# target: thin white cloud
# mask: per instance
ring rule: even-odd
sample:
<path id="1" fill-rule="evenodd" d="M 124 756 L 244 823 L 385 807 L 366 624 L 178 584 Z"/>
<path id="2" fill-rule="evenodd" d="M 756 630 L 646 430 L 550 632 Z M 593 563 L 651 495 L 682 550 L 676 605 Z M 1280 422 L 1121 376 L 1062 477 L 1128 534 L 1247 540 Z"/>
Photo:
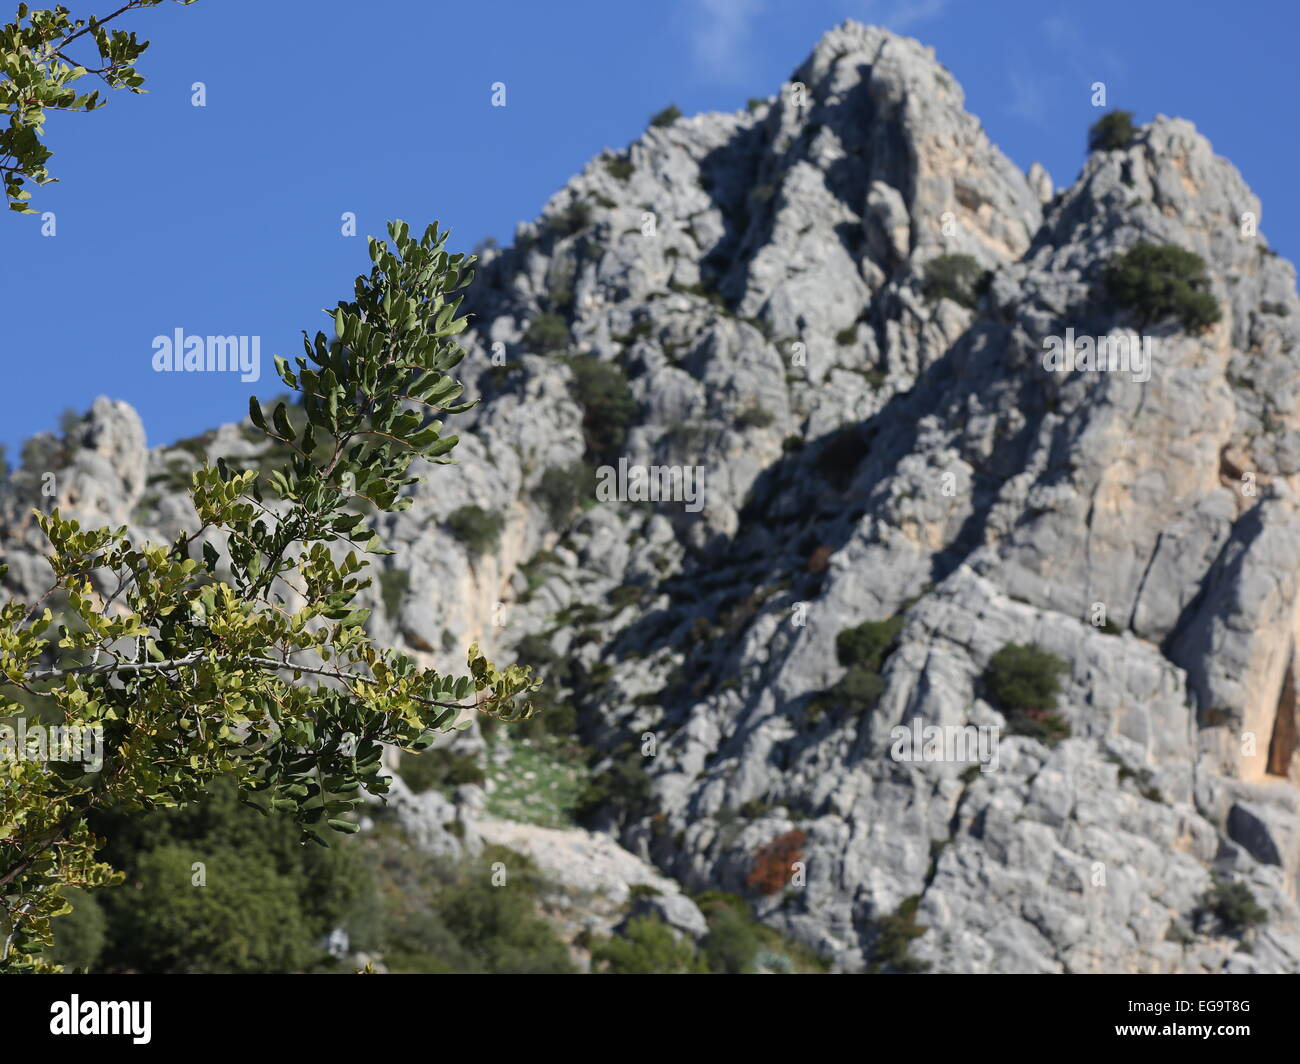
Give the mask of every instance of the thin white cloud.
<path id="1" fill-rule="evenodd" d="M 1046 120 L 1047 104 L 1041 80 L 1028 76 L 1022 72 L 1012 70 L 1008 75 L 1010 94 L 1007 110 L 1012 114 L 1028 122 L 1042 124 Z"/>
<path id="2" fill-rule="evenodd" d="M 947 5 L 947 0 L 895 0 L 891 3 L 883 4 L 872 2 L 868 4 L 868 21 L 892 30 L 900 32 L 905 31 L 918 24 L 942 14 Z"/>
<path id="3" fill-rule="evenodd" d="M 749 71 L 749 41 L 752 24 L 764 7 L 764 0 L 700 0 L 695 6 L 695 16 L 691 30 L 692 51 L 696 62 L 702 73 L 727 81 L 741 81 Z"/>
<path id="4" fill-rule="evenodd" d="M 1043 31 L 1052 47 L 1063 48 L 1079 38 L 1079 31 L 1070 17 L 1063 13 L 1056 13 L 1046 18 L 1043 23 Z"/>

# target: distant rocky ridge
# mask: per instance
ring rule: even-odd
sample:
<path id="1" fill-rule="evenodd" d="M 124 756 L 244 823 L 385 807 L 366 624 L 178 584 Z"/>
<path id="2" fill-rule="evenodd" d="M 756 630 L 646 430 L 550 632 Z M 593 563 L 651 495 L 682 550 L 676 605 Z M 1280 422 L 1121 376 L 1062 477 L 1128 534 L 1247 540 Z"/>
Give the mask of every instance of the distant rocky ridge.
<path id="1" fill-rule="evenodd" d="M 590 824 L 688 891 L 718 888 L 751 896 L 762 919 L 850 972 L 870 966 L 883 922 L 915 909 L 910 957 L 935 972 L 1300 972 L 1300 759 L 1293 662 L 1300 623 L 1300 333 L 1294 269 L 1240 222 L 1261 208 L 1236 171 L 1184 120 L 1156 117 L 1127 149 L 1093 152 L 1072 186 L 1058 191 L 1038 164 L 1025 175 L 989 142 L 951 75 L 918 42 L 849 22 L 826 34 L 783 91 L 743 112 L 681 118 L 589 163 L 504 250 L 487 250 L 471 297 L 465 380 L 485 401 L 460 422 L 459 467 L 434 471 L 405 513 L 380 517 L 379 530 L 405 574 L 392 615 L 372 588 L 375 634 L 446 667 L 475 639 L 506 660 L 527 636 L 573 667 L 551 689 L 577 703 L 580 733 L 608 771 L 653 740 L 644 796 L 612 793 Z M 193 519 L 180 485 L 199 452 L 257 461 L 264 447 L 246 425 L 225 425 L 188 448 L 147 449 L 139 420 L 127 404 L 101 399 L 57 451 L 60 508 L 166 539 Z M 1146 384 L 1117 373 L 1049 374 L 1040 363 L 1045 337 L 1130 330 L 1138 323 L 1106 299 L 1099 278 L 1112 256 L 1140 241 L 1186 247 L 1205 259 L 1222 320 L 1202 334 L 1153 325 L 1157 356 Z M 638 409 L 618 454 L 634 466 L 701 466 L 707 487 L 700 513 L 673 503 L 547 506 L 547 485 L 594 454 L 564 349 L 623 369 Z M 980 681 L 995 652 L 1032 641 L 1067 663 L 1059 712 L 1072 734 L 1054 747 L 1013 733 Z M 482 790 L 463 786 L 454 797 L 408 796 L 396 804 L 419 844 L 449 854 L 523 832 L 539 860 L 574 839 L 482 820 Z M 855 716 L 825 705 L 842 674 L 836 636 L 861 622 L 900 619 L 875 711 Z M 928 725 L 1003 727 L 996 771 L 890 757 L 891 729 L 918 719 Z M 45 562 L 26 509 L 33 472 L 16 475 L 3 500 L 10 594 L 40 593 Z M 750 885 L 756 853 L 798 832 L 807 885 L 766 895 Z M 926 296 L 926 263 L 969 254 L 988 275 L 974 306 Z M 1243 940 L 1205 909 L 1215 883 L 1245 886 L 1267 918 Z M 445 524 L 450 514 L 472 504 L 504 521 L 493 549 L 474 557 Z M 681 904 L 677 925 L 703 929 Z"/>

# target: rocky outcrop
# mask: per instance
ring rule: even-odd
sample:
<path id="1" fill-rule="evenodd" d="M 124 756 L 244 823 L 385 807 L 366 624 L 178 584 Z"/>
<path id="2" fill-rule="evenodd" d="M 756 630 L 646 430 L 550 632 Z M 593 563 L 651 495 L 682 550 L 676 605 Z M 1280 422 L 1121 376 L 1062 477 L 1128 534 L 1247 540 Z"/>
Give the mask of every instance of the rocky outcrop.
<path id="1" fill-rule="evenodd" d="M 1300 971 L 1300 844 L 1294 676 L 1300 555 L 1300 362 L 1295 274 L 1255 230 L 1261 204 L 1189 122 L 1157 116 L 1127 148 L 1092 153 L 1074 182 L 1058 190 L 1040 165 L 1023 174 L 987 140 L 951 76 L 919 43 L 849 22 L 827 34 L 779 93 L 743 113 L 682 118 L 588 164 L 505 249 L 484 253 L 463 366 L 482 404 L 466 417 L 458 469 L 440 471 L 378 529 L 409 576 L 395 612 L 375 611 L 376 634 L 446 666 L 475 638 L 505 659 L 526 635 L 540 638 L 585 681 L 551 677 L 557 696 L 573 700 L 599 772 L 641 749 L 649 799 L 607 802 L 580 843 L 541 843 L 543 829 L 478 819 L 473 801 L 412 809 L 435 847 L 481 837 L 526 848 L 582 881 L 609 859 L 651 861 L 665 878 L 657 911 L 686 934 L 701 930 L 672 884 L 747 893 L 763 919 L 851 971 L 875 963 L 880 928 L 915 898 L 913 958 L 936 971 Z M 170 472 L 194 460 L 184 449 L 145 452 L 133 414 L 101 399 L 66 445 L 77 511 L 169 538 L 188 518 Z M 1141 320 L 1108 300 L 1101 276 L 1112 255 L 1142 241 L 1183 246 L 1205 259 L 1222 318 L 1205 332 Z M 544 503 L 547 474 L 614 457 L 633 465 L 702 469 L 704 504 L 611 502 L 569 510 Z M 1007 643 L 1035 643 L 1064 662 L 1059 712 L 1071 734 L 1055 746 L 1018 733 L 982 680 L 992 658 Z M 570 366 L 530 328 L 543 314 L 562 318 L 571 350 L 623 370 L 639 412 L 616 456 L 591 454 Z M 856 715 L 837 703 L 839 632 L 898 617 L 874 710 Z M 1067 336 L 1138 336 L 1154 350 L 1149 372 L 1048 372 L 1044 342 Z M 998 729 L 995 763 L 895 757 L 894 728 Z M 12 593 L 34 593 L 43 562 L 11 496 L 5 545 Z M 975 300 L 935 298 L 926 270 L 941 255 L 970 255 L 986 275 Z M 504 517 L 498 549 L 473 558 L 443 522 L 470 503 Z M 752 885 L 757 853 L 782 836 L 800 853 L 787 889 L 768 894 Z M 1247 887 L 1266 919 L 1247 932 L 1214 910 L 1220 885 Z M 190 449 L 248 457 L 258 451 L 245 428 L 226 426 Z"/>

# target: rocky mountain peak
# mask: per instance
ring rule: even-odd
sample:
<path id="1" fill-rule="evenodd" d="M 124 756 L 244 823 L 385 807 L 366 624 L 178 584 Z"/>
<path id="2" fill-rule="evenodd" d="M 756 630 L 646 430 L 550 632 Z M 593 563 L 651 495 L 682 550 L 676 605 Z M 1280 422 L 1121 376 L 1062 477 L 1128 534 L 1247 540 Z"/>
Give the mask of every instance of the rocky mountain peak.
<path id="1" fill-rule="evenodd" d="M 415 491 L 411 510 L 378 520 L 394 556 L 372 595 L 378 633 L 435 662 L 455 656 L 475 637 L 544 671 L 553 719 L 574 720 L 594 794 L 580 817 L 690 890 L 725 889 L 750 896 L 759 916 L 849 970 L 877 965 L 883 929 L 912 919 L 914 963 L 954 971 L 1294 971 L 1300 968 L 1300 761 L 1293 658 L 1300 629 L 1300 361 L 1295 273 L 1259 235 L 1260 202 L 1188 121 L 1157 116 L 1125 145 L 1092 152 L 1073 184 L 1057 190 L 1040 165 L 1024 174 L 990 143 L 955 80 L 920 43 L 850 21 L 828 32 L 783 86 L 739 113 L 661 119 L 628 147 L 591 160 L 504 249 L 488 250 L 468 302 L 466 377 L 483 402 L 467 419 L 457 467 Z M 188 519 L 180 486 L 199 453 L 263 460 L 245 424 L 145 455 L 119 410 L 120 429 L 71 437 L 64 468 L 107 489 L 80 488 L 79 506 L 110 521 L 120 495 L 141 533 L 170 540 Z M 1121 302 L 1105 279 L 1116 257 L 1140 244 L 1185 249 L 1202 260 L 1219 319 L 1194 328 Z M 592 477 L 621 465 L 700 471 L 700 499 L 593 498 Z M 998 735 L 996 763 L 897 755 L 898 728 Z M 1122 372 L 1048 368 L 1050 345 L 1131 337 L 1151 358 Z M 1010 705 L 996 677 L 1026 645 L 1060 684 L 1054 707 Z M 1205 899 L 1228 881 L 1250 891 L 1268 917 L 1248 951 Z M 807 879 L 798 891 L 763 893 L 754 872 L 777 841 L 800 852 Z M 43 564 L 33 543 L 9 527 L 13 589 L 30 595 Z M 432 804 L 403 799 L 429 849 L 458 850 Z M 492 515 L 500 535 L 471 543 L 457 514 Z"/>

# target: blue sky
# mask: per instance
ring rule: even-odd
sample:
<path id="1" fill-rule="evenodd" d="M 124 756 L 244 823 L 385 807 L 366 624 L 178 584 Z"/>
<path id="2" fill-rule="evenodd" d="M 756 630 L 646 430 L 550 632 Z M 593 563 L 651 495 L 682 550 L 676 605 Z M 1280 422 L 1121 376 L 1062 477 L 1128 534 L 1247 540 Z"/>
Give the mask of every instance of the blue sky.
<path id="1" fill-rule="evenodd" d="M 352 278 L 366 266 L 364 237 L 397 216 L 419 226 L 438 218 L 466 250 L 489 234 L 502 242 L 593 154 L 634 140 L 651 114 L 673 101 L 684 111 L 731 110 L 776 91 L 824 31 L 848 16 L 918 37 L 955 73 L 992 139 L 1021 167 L 1040 159 L 1059 185 L 1071 182 L 1083 161 L 1091 82 L 1106 81 L 1111 107 L 1188 117 L 1242 172 L 1264 205 L 1261 229 L 1283 256 L 1300 255 L 1300 211 L 1293 189 L 1300 162 L 1293 112 L 1300 101 L 1300 67 L 1294 57 L 1300 10 L 1278 2 L 975 0 L 432 0 L 202 0 L 190 7 L 168 5 L 136 15 L 132 25 L 154 43 L 141 62 L 149 95 L 115 94 L 97 114 L 54 117 L 47 126 L 57 184 L 32 190 L 36 208 L 56 212 L 57 236 L 42 237 L 40 216 L 0 215 L 0 286 L 6 386 L 0 393 L 0 439 L 14 456 L 21 439 L 54 425 L 64 407 L 85 408 L 99 394 L 126 399 L 141 411 L 151 444 L 169 442 L 244 415 L 248 393 L 274 394 L 270 355 L 300 353 L 300 330 L 325 327 L 321 309 L 350 294 Z M 261 336 L 264 380 L 153 372 L 152 339 L 180 327 L 187 333 Z M 79 16 L 117 6 L 65 0 Z M 358 237 L 342 237 L 340 215 L 356 213 Z M 491 84 L 506 83 L 507 107 L 490 106 Z M 191 106 L 191 85 L 206 85 L 206 107 Z"/>

